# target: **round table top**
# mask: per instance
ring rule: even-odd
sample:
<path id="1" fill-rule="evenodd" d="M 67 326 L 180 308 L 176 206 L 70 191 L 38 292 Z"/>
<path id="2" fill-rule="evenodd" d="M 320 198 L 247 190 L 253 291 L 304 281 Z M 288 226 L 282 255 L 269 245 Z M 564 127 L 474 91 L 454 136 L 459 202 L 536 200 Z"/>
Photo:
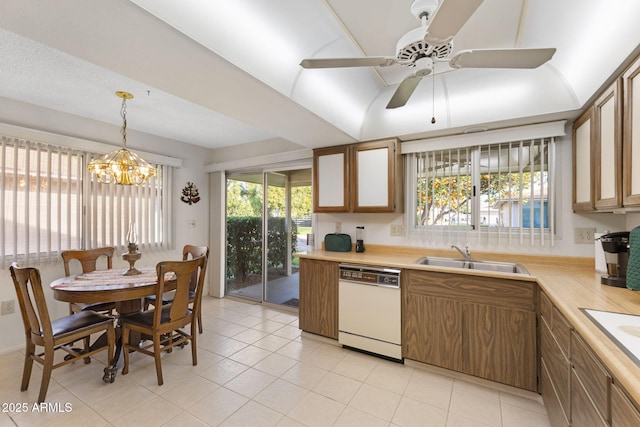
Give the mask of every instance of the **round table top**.
<path id="1" fill-rule="evenodd" d="M 64 277 L 53 281 L 50 285 L 56 300 L 68 302 L 81 303 L 114 302 L 133 300 L 154 294 L 157 281 L 157 275 L 155 267 L 140 267 L 141 274 L 132 276 L 123 276 L 127 269 L 119 269 L 101 270 L 79 275 Z"/>

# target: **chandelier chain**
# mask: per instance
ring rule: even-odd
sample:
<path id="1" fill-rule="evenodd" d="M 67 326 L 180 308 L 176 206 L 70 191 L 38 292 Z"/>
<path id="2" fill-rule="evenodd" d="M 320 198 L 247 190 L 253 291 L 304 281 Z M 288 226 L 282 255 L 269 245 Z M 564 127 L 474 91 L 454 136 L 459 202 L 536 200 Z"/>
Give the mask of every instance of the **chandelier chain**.
<path id="1" fill-rule="evenodd" d="M 123 124 L 121 130 L 122 140 L 124 148 L 126 149 L 126 136 L 127 132 L 126 109 L 126 98 L 123 98 L 122 102 L 121 111 L 121 116 L 123 120 Z"/>

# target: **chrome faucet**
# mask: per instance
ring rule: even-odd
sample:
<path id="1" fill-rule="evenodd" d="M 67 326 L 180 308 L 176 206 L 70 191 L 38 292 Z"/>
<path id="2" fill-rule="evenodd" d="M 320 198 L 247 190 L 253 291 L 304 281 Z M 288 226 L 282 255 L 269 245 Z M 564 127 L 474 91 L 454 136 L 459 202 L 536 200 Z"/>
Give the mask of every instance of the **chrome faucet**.
<path id="1" fill-rule="evenodd" d="M 465 259 L 465 261 L 470 261 L 471 259 L 471 254 L 470 254 L 468 246 L 465 246 L 465 251 L 462 251 L 458 246 L 454 245 L 452 245 L 451 248 L 456 249 Z"/>

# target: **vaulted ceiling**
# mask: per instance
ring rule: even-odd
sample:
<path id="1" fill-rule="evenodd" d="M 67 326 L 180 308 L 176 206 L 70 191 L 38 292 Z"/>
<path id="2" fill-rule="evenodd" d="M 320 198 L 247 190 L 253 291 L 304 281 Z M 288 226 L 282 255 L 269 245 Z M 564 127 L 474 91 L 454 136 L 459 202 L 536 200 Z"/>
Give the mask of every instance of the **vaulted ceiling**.
<path id="1" fill-rule="evenodd" d="M 0 98 L 119 125 L 119 99 L 113 94 L 117 89 L 131 92 L 136 96 L 128 105 L 129 128 L 218 150 L 245 144 L 273 146 L 275 150 L 318 147 L 393 136 L 409 139 L 574 117 L 612 75 L 640 49 L 639 4 L 638 0 L 485 0 L 453 39 L 453 52 L 468 49 L 555 47 L 557 51 L 550 61 L 533 70 L 477 69 L 452 70 L 445 64 L 435 64 L 435 75 L 424 78 L 405 107 L 385 109 L 399 82 L 414 71 L 401 66 L 330 69 L 304 69 L 298 65 L 303 58 L 395 56 L 397 40 L 421 23 L 410 13 L 411 0 L 181 0 L 113 0 L 93 3 L 81 0 L 0 0 Z M 11 121 L 10 116 L 0 112 L 0 122 Z M 38 128 L 35 119 L 33 123 L 18 123 Z"/>

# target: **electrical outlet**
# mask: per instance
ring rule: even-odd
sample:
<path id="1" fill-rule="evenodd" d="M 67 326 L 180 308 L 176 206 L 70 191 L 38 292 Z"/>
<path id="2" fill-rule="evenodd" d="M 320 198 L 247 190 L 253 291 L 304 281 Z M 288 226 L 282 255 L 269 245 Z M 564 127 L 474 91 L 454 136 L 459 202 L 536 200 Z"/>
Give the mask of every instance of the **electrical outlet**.
<path id="1" fill-rule="evenodd" d="M 403 236 L 403 226 L 400 224 L 392 224 L 390 228 L 390 235 L 393 236 Z"/>
<path id="2" fill-rule="evenodd" d="M 192 220 L 194 219 L 188 221 L 188 227 L 189 229 L 193 229 L 196 228 L 196 220 Z"/>
<path id="3" fill-rule="evenodd" d="M 0 314 L 3 315 L 11 314 L 15 312 L 15 300 L 3 300 L 2 302 L 1 300 L 0 310 Z"/>
<path id="4" fill-rule="evenodd" d="M 341 222 L 336 222 L 335 225 L 335 233 L 341 233 Z"/>
<path id="5" fill-rule="evenodd" d="M 593 227 L 578 227 L 574 229 L 574 242 L 577 244 L 594 244 L 594 235 L 597 229 Z"/>

